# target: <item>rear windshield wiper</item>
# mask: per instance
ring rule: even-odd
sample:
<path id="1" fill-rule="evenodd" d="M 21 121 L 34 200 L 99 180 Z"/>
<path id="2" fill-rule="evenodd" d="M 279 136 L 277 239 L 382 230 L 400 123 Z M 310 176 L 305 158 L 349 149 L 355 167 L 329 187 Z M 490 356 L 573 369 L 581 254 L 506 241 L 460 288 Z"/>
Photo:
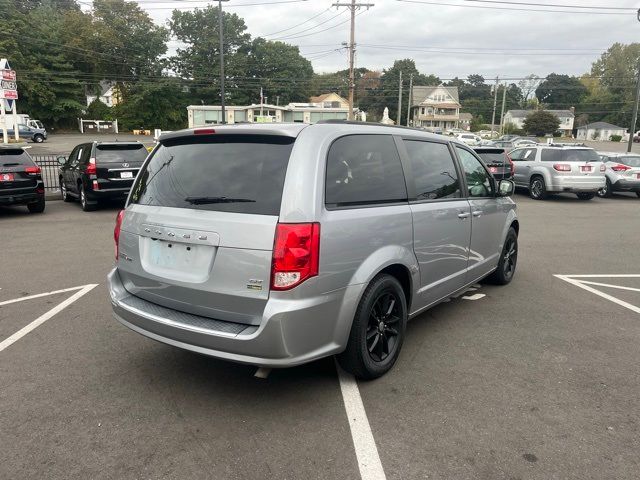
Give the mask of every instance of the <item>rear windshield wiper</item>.
<path id="1" fill-rule="evenodd" d="M 221 203 L 240 203 L 247 202 L 254 203 L 257 201 L 252 199 L 240 198 L 233 198 L 222 196 L 218 197 L 189 197 L 185 198 L 185 201 L 193 205 L 199 205 Z"/>
<path id="2" fill-rule="evenodd" d="M 17 166 L 21 165 L 21 163 L 3 163 L 3 165 L 4 167 Z"/>

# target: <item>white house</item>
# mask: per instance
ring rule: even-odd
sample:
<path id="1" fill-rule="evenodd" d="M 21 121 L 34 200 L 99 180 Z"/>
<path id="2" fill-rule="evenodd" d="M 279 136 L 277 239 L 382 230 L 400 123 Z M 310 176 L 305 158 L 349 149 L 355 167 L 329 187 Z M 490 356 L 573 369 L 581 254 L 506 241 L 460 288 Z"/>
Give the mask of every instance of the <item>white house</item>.
<path id="1" fill-rule="evenodd" d="M 564 136 L 571 136 L 574 124 L 575 115 L 573 109 L 569 110 L 544 110 L 555 115 L 556 115 L 560 121 L 559 129 Z M 504 123 L 512 123 L 519 129 L 523 128 L 525 118 L 536 110 L 508 110 L 504 118 Z"/>
<path id="2" fill-rule="evenodd" d="M 119 95 L 118 90 L 116 86 L 107 81 L 101 81 L 99 87 L 101 92 L 99 95 L 91 94 L 92 95 L 87 94 L 86 97 L 87 106 L 89 106 L 94 100 L 99 99 L 103 103 L 109 107 L 116 106 L 119 102 Z"/>
<path id="3" fill-rule="evenodd" d="M 348 108 L 337 107 L 339 108 L 326 107 L 321 103 L 291 103 L 285 106 L 280 106 L 269 104 L 255 104 L 243 106 L 225 106 L 226 124 L 245 123 L 270 123 L 277 122 L 316 123 L 322 120 L 348 120 Z M 222 123 L 221 113 L 221 106 L 197 105 L 191 105 L 187 107 L 189 128 Z"/>
<path id="4" fill-rule="evenodd" d="M 605 122 L 594 122 L 577 128 L 577 139 L 586 140 L 590 140 L 609 141 L 611 136 L 616 135 L 621 137 L 625 137 L 628 129 Z"/>
<path id="5" fill-rule="evenodd" d="M 413 126 L 420 127 L 440 127 L 444 129 L 458 128 L 460 120 L 460 110 L 461 106 L 459 102 L 458 87 L 432 86 L 414 86 L 409 99 L 411 104 L 412 122 Z"/>

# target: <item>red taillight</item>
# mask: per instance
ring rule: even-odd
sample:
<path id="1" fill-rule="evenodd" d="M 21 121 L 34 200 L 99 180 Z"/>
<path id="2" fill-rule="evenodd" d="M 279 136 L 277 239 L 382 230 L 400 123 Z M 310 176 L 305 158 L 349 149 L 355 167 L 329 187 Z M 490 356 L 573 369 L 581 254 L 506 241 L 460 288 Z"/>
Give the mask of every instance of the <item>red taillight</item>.
<path id="1" fill-rule="evenodd" d="M 197 129 L 193 131 L 195 135 L 205 135 L 216 134 L 215 129 Z"/>
<path id="2" fill-rule="evenodd" d="M 623 172 L 631 169 L 632 168 L 628 166 L 623 164 L 618 164 L 616 165 L 611 167 L 612 169 L 613 170 L 617 172 Z"/>
<path id="3" fill-rule="evenodd" d="M 96 163 L 96 159 L 94 158 L 90 158 L 89 163 L 86 168 L 86 173 L 89 174 L 96 174 L 97 172 Z"/>
<path id="4" fill-rule="evenodd" d="M 29 166 L 25 168 L 25 173 L 29 174 L 30 175 L 36 175 L 41 173 L 41 168 L 37 166 Z"/>
<path id="5" fill-rule="evenodd" d="M 123 210 L 118 212 L 114 229 L 115 252 L 115 258 L 117 262 L 119 253 L 119 241 L 121 226 L 125 211 Z"/>
<path id="6" fill-rule="evenodd" d="M 92 186 L 93 190 L 98 190 L 100 189 L 99 184 L 97 180 L 93 180 L 92 182 Z"/>
<path id="7" fill-rule="evenodd" d="M 560 171 L 565 172 L 571 171 L 571 166 L 567 164 L 554 164 L 553 167 L 556 171 Z"/>
<path id="8" fill-rule="evenodd" d="M 300 284 L 309 278 L 318 275 L 319 261 L 320 223 L 291 224 L 277 223 L 273 253 L 271 289 L 276 290 L 288 290 Z"/>

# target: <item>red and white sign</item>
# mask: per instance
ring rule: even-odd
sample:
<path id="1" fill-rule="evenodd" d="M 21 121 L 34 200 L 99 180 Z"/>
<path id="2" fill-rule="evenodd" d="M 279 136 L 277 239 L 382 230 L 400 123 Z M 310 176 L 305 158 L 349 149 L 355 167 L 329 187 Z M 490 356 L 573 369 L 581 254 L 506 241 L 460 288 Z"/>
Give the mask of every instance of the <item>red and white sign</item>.
<path id="1" fill-rule="evenodd" d="M 6 90 L 0 89 L 0 99 L 15 100 L 19 99 L 18 98 L 18 94 L 17 90 Z"/>
<path id="2" fill-rule="evenodd" d="M 13 70 L 2 69 L 4 70 L 0 70 L 0 79 L 3 80 L 9 81 L 13 81 L 15 82 L 17 78 L 16 76 L 16 72 Z"/>

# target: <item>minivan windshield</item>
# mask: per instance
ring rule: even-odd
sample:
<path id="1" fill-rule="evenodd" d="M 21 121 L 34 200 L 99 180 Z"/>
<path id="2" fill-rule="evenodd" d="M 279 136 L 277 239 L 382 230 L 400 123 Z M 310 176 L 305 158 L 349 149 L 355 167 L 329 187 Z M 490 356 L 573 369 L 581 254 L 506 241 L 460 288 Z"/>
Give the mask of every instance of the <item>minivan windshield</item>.
<path id="1" fill-rule="evenodd" d="M 120 145 L 104 144 L 96 146 L 96 158 L 98 162 L 103 163 L 142 162 L 144 161 L 148 153 L 145 147 L 141 144 L 124 144 Z"/>
<path id="2" fill-rule="evenodd" d="M 240 213 L 271 215 L 279 214 L 286 171 L 294 140 L 289 137 L 260 135 L 212 135 L 199 137 L 183 137 L 165 140 L 158 148 L 139 174 L 132 190 L 131 203 L 147 205 Z"/>
<path id="3" fill-rule="evenodd" d="M 594 149 L 562 149 L 546 148 L 542 150 L 541 156 L 541 160 L 545 162 L 579 162 L 583 163 L 590 162 L 601 162 L 600 158 Z"/>

